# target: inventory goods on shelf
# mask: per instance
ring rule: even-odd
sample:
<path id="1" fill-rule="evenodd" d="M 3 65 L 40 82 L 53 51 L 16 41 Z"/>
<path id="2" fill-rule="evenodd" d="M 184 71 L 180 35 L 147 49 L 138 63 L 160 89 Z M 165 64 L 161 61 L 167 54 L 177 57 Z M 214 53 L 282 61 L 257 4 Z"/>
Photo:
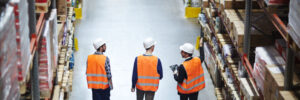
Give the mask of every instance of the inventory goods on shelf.
<path id="1" fill-rule="evenodd" d="M 17 53 L 17 46 L 16 39 L 16 35 L 15 20 L 14 7 L 8 5 L 0 14 L 1 14 L 0 19 L 0 35 L 1 39 L 0 46 L 1 47 L 0 52 L 0 99 L 3 100 L 10 100 L 19 99 L 20 97 L 20 92 L 18 78 L 18 69 L 17 64 L 16 62 L 18 58 Z"/>
<path id="2" fill-rule="evenodd" d="M 29 25 L 28 18 L 28 3 L 24 0 L 11 0 L 11 3 L 14 7 L 15 21 L 16 33 L 17 51 L 17 55 L 16 55 L 18 58 L 17 62 L 18 70 L 18 78 L 20 82 L 24 83 L 26 76 L 27 75 L 29 70 L 30 62 L 31 61 L 27 60 L 31 58 L 29 43 L 30 45 L 29 34 L 29 28 L 28 23 Z"/>
<path id="3" fill-rule="evenodd" d="M 38 13 L 46 13 L 50 10 L 48 9 L 51 3 L 51 0 L 35 0 L 35 12 Z M 23 1 L 25 0 L 20 0 Z"/>
<path id="4" fill-rule="evenodd" d="M 300 1 L 298 0 L 290 0 L 290 4 L 289 15 L 288 14 L 289 20 L 289 24 L 290 28 L 289 28 L 288 32 L 291 37 L 295 42 L 297 45 L 299 49 L 300 47 L 300 27 L 299 29 L 300 25 Z"/>

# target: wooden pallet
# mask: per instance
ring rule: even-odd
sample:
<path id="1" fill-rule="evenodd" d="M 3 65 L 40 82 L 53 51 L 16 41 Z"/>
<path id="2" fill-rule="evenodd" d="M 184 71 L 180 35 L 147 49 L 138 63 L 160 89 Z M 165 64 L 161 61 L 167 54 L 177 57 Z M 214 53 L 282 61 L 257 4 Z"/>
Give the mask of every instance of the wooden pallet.
<path id="1" fill-rule="evenodd" d="M 66 20 L 66 15 L 57 15 L 57 21 L 61 23 L 65 22 Z"/>

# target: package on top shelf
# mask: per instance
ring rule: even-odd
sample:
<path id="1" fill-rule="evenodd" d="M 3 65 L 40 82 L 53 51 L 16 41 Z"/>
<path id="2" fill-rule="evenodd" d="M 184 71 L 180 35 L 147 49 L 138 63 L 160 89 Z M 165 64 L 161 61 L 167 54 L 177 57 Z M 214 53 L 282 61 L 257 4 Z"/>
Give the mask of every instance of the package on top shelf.
<path id="1" fill-rule="evenodd" d="M 251 33 L 250 32 L 251 38 L 250 45 L 253 47 L 262 46 L 271 45 L 274 43 L 271 37 L 272 37 L 272 33 L 276 30 L 274 26 L 272 26 L 271 22 L 268 20 L 266 15 L 262 13 L 256 14 L 254 13 L 253 15 L 252 22 Z M 244 30 L 245 26 L 243 20 L 238 20 L 240 21 L 233 21 L 233 28 L 231 32 L 230 30 L 230 36 L 233 41 L 234 41 L 234 44 L 238 49 L 239 47 L 238 52 L 241 53 L 243 49 L 242 50 L 244 43 Z"/>
<path id="2" fill-rule="evenodd" d="M 57 24 L 57 12 L 56 12 L 57 10 L 56 9 L 52 9 L 50 14 L 49 21 L 49 31 L 50 37 L 51 53 L 52 69 L 56 69 L 58 58 L 58 39 Z"/>
<path id="3" fill-rule="evenodd" d="M 53 43 L 52 45 L 53 39 L 53 34 L 49 33 L 51 32 L 49 21 L 50 20 L 46 20 L 44 28 L 42 35 L 42 40 L 40 48 L 39 61 L 39 78 L 41 95 L 43 97 L 50 97 L 51 95 L 52 88 L 53 72 L 54 68 L 56 64 L 57 63 L 52 61 L 56 59 L 53 59 L 54 54 L 53 53 L 55 52 L 52 51 L 54 47 Z"/>
<path id="4" fill-rule="evenodd" d="M 3 100 L 18 100 L 20 97 L 19 89 L 18 74 L 18 69 L 16 61 L 17 61 L 18 57 L 16 56 L 17 54 L 16 34 L 15 23 L 15 17 L 13 12 L 14 8 L 10 5 L 6 5 L 4 9 L 0 14 L 0 42 L 0 70 L 0 99 Z"/>
<path id="5" fill-rule="evenodd" d="M 291 0 L 290 3 L 289 12 L 289 16 L 288 14 L 289 21 L 288 23 L 290 27 L 288 31 L 288 32 L 294 41 L 297 45 L 299 48 L 300 46 L 300 27 L 299 29 L 300 25 L 300 1 L 298 0 Z"/>
<path id="6" fill-rule="evenodd" d="M 30 49 L 30 43 L 29 34 L 30 36 L 29 29 L 29 25 L 28 27 L 29 22 L 28 5 L 27 1 L 25 0 L 11 0 L 11 4 L 12 3 L 14 7 L 15 21 L 16 32 L 17 50 L 17 55 L 18 59 L 17 61 L 18 65 L 19 81 L 25 81 L 25 78 L 28 73 L 30 62 L 29 60 L 31 56 Z"/>
<path id="7" fill-rule="evenodd" d="M 57 6 L 57 15 L 65 15 L 66 17 L 67 13 L 67 1 L 65 0 L 57 0 L 56 4 Z"/>
<path id="8" fill-rule="evenodd" d="M 48 3 L 49 0 L 35 0 L 36 3 Z"/>
<path id="9" fill-rule="evenodd" d="M 284 74 L 285 66 L 286 62 L 285 61 L 278 52 L 273 46 L 266 46 L 262 47 L 257 47 L 255 51 L 256 55 L 255 56 L 254 71 L 252 72 L 255 80 L 259 89 L 263 94 L 265 99 L 270 100 L 268 99 L 272 100 L 279 96 L 277 95 L 280 90 L 283 90 L 284 84 Z M 294 75 L 293 83 L 295 86 L 300 83 L 298 76 Z"/>
<path id="10" fill-rule="evenodd" d="M 288 5 L 290 0 L 268 0 L 264 0 L 266 4 L 270 6 L 271 5 Z M 294 0 L 294 1 L 298 1 L 296 0 Z M 291 0 L 292 2 L 293 0 Z"/>

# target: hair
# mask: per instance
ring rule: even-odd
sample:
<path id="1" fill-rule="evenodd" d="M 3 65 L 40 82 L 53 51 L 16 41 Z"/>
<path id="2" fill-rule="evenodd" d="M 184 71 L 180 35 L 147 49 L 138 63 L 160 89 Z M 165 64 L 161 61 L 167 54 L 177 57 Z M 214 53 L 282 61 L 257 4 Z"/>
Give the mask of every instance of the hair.
<path id="1" fill-rule="evenodd" d="M 188 53 L 184 51 L 183 50 L 184 53 L 189 55 L 190 56 L 194 55 L 192 53 Z"/>
<path id="2" fill-rule="evenodd" d="M 154 45 L 148 48 L 146 48 L 146 51 L 150 50 Z"/>
<path id="3" fill-rule="evenodd" d="M 98 48 L 97 51 L 100 51 L 100 48 L 103 47 L 104 44 Z"/>

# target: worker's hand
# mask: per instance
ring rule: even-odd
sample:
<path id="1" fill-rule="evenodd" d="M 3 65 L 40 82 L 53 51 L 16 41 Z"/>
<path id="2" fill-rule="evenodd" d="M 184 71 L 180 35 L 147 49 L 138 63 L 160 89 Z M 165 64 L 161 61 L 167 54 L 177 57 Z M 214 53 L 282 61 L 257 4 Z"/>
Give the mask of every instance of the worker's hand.
<path id="1" fill-rule="evenodd" d="M 199 47 L 202 47 L 203 45 L 203 38 L 201 37 L 199 45 Z"/>
<path id="2" fill-rule="evenodd" d="M 176 68 L 180 67 L 176 64 L 175 65 L 171 65 L 170 68 L 173 72 L 176 70 L 178 69 Z"/>
<path id="3" fill-rule="evenodd" d="M 176 69 L 173 73 L 173 74 L 178 76 L 178 70 Z"/>
<path id="4" fill-rule="evenodd" d="M 108 80 L 109 82 L 110 89 L 113 90 L 113 85 L 112 80 Z"/>
<path id="5" fill-rule="evenodd" d="M 131 88 L 131 92 L 135 92 L 135 88 Z"/>

